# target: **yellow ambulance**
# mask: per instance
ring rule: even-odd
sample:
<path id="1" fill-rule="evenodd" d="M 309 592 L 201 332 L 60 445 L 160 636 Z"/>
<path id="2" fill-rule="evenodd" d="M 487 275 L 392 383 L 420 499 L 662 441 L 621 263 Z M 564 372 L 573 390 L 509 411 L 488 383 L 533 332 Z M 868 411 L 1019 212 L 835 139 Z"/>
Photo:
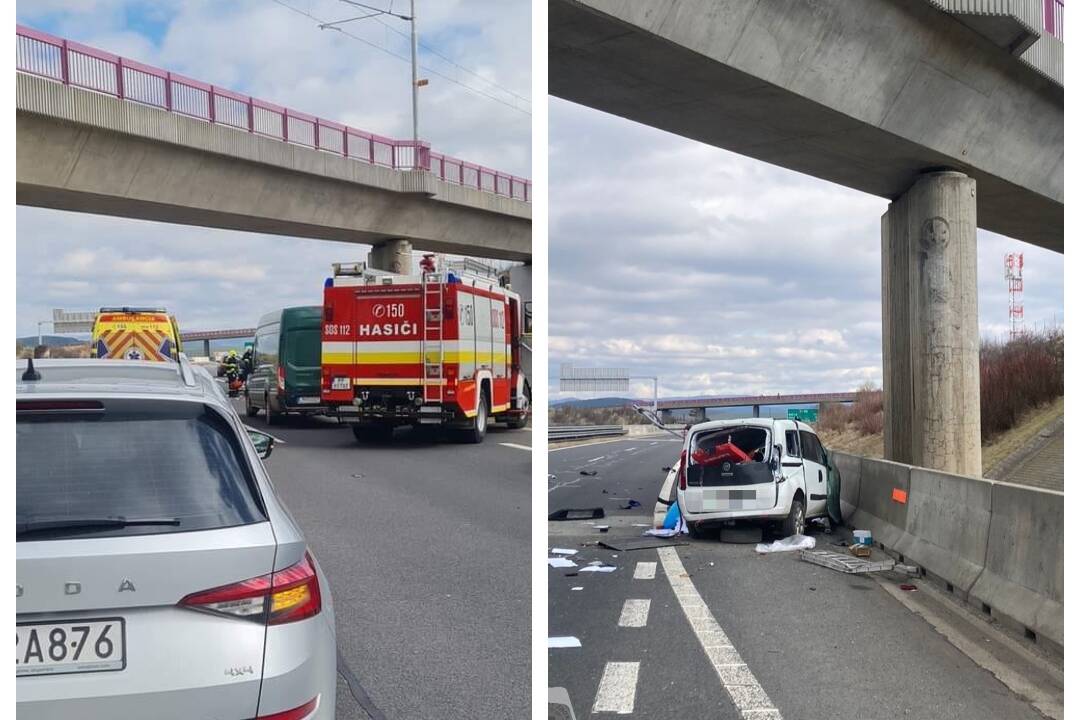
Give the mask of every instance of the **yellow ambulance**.
<path id="1" fill-rule="evenodd" d="M 178 361 L 181 348 L 180 335 L 175 318 L 163 308 L 112 307 L 100 309 L 94 323 L 92 334 L 92 344 L 97 358 L 155 361 Z"/>

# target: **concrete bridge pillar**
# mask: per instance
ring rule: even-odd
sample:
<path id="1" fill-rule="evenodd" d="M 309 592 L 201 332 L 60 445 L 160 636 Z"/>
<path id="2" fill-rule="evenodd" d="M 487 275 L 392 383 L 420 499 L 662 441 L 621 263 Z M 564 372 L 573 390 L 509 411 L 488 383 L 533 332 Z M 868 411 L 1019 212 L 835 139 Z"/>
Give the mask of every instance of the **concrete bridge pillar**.
<path id="1" fill-rule="evenodd" d="M 674 415 L 672 411 L 666 410 L 661 410 L 659 413 L 659 418 L 661 422 L 666 425 L 674 423 Z"/>
<path id="2" fill-rule="evenodd" d="M 210 346 L 211 344 L 209 339 L 205 339 L 207 340 L 203 340 L 203 351 L 204 349 L 203 356 L 210 358 Z"/>
<path id="3" fill-rule="evenodd" d="M 755 418 L 759 418 L 760 416 L 760 405 L 753 405 L 752 407 L 753 417 Z"/>
<path id="4" fill-rule="evenodd" d="M 694 408 L 690 408 L 688 412 L 688 419 L 691 424 L 701 423 L 706 421 L 705 407 L 696 407 Z"/>
<path id="5" fill-rule="evenodd" d="M 981 476 L 979 348 L 976 271 L 976 180 L 956 171 L 935 171 L 925 174 L 904 194 L 892 202 L 882 218 L 882 292 L 884 396 L 884 452 L 887 459 L 969 476 Z"/>
<path id="6" fill-rule="evenodd" d="M 390 239 L 373 246 L 368 256 L 368 266 L 375 269 L 401 274 L 410 274 L 412 266 L 412 244 L 409 240 Z"/>

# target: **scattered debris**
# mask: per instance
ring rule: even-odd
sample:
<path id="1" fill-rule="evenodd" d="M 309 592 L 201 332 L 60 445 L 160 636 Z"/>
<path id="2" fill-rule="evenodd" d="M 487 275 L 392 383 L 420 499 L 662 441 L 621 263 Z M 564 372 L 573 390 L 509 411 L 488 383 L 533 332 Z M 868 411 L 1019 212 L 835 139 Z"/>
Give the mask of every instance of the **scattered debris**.
<path id="1" fill-rule="evenodd" d="M 600 572 L 607 573 L 615 571 L 618 567 L 611 565 L 605 565 L 601 563 L 597 563 L 581 568 L 580 572 Z"/>
<path id="2" fill-rule="evenodd" d="M 900 584 L 899 586 L 901 590 L 906 591 L 914 591 L 918 589 L 916 585 L 910 584 Z"/>
<path id="3" fill-rule="evenodd" d="M 594 519 L 600 519 L 606 517 L 603 508 L 588 508 L 586 509 L 562 509 L 552 512 L 548 517 L 549 521 L 585 520 Z"/>
<path id="4" fill-rule="evenodd" d="M 606 533 L 610 529 L 610 525 L 595 525 L 591 526 L 593 527 L 602 533 Z"/>
<path id="5" fill-rule="evenodd" d="M 798 550 L 802 551 L 812 549 L 816 546 L 816 542 L 813 537 L 802 535 L 793 535 L 773 542 L 768 544 L 764 543 L 759 543 L 755 549 L 759 554 L 791 551 Z"/>
<path id="6" fill-rule="evenodd" d="M 577 550 L 573 549 L 557 548 L 552 548 L 550 552 L 556 555 L 573 555 L 577 553 Z"/>
<path id="7" fill-rule="evenodd" d="M 599 473 L 598 472 L 594 470 L 581 470 L 579 475 L 586 476 L 595 476 Z"/>
<path id="8" fill-rule="evenodd" d="M 576 586 L 571 588 L 571 591 L 579 591 L 583 590 L 583 586 Z"/>
<path id="9" fill-rule="evenodd" d="M 580 639 L 572 636 L 564 636 L 560 637 L 548 637 L 548 649 L 559 648 L 566 648 L 581 647 Z"/>
<path id="10" fill-rule="evenodd" d="M 884 571 L 892 569 L 896 562 L 891 559 L 880 561 L 871 561 L 836 552 L 824 550 L 801 550 L 799 554 L 800 559 L 848 574 L 860 574 Z"/>
<path id="11" fill-rule="evenodd" d="M 859 529 L 853 531 L 853 535 L 854 543 L 869 546 L 873 544 L 871 531 L 867 530 L 857 530 Z"/>
<path id="12" fill-rule="evenodd" d="M 620 506 L 620 510 L 621 509 L 627 510 L 642 507 L 641 503 L 633 499 L 629 499 L 627 504 L 623 506 Z"/>
<path id="13" fill-rule="evenodd" d="M 553 568 L 577 567 L 576 563 L 564 557 L 550 557 L 548 560 L 549 566 Z"/>
<path id="14" fill-rule="evenodd" d="M 904 564 L 896 564 L 893 569 L 898 572 L 905 573 L 910 576 L 916 577 L 920 575 L 920 571 L 917 566 Z"/>
<path id="15" fill-rule="evenodd" d="M 578 574 L 575 570 L 575 572 L 571 572 L 567 573 L 564 574 L 564 577 L 574 577 L 578 576 Z"/>
<path id="16" fill-rule="evenodd" d="M 598 542 L 602 546 L 613 550 L 622 551 L 629 551 L 673 546 L 688 545 L 687 541 L 676 538 L 648 537 L 641 538 L 618 538 L 610 540 L 605 540 Z"/>
<path id="17" fill-rule="evenodd" d="M 851 555 L 863 558 L 870 557 L 872 551 L 872 547 L 858 543 L 849 546 L 849 551 Z"/>

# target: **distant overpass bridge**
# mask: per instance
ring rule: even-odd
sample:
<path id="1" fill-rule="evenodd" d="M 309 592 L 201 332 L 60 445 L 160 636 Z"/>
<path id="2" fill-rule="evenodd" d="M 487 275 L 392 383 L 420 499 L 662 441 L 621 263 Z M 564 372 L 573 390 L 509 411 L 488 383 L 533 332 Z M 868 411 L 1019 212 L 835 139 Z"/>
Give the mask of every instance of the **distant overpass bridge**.
<path id="1" fill-rule="evenodd" d="M 658 401 L 658 411 L 690 410 L 699 411 L 703 418 L 706 408 L 752 407 L 754 417 L 759 417 L 761 406 L 818 404 L 853 402 L 856 396 L 856 392 L 843 392 L 839 393 L 815 393 L 742 396 L 706 397 Z"/>
<path id="2" fill-rule="evenodd" d="M 409 241 L 416 249 L 524 261 L 531 257 L 531 183 L 525 179 L 432 151 L 428 143 L 386 138 L 133 61 L 22 26 L 16 26 L 17 204 L 182 224 L 375 245 Z"/>
<path id="3" fill-rule="evenodd" d="M 203 342 L 204 356 L 210 356 L 210 342 L 214 340 L 233 339 L 242 339 L 254 337 L 257 328 L 240 328 L 235 329 L 205 330 L 201 331 L 181 332 L 180 337 L 182 343 L 195 342 Z"/>

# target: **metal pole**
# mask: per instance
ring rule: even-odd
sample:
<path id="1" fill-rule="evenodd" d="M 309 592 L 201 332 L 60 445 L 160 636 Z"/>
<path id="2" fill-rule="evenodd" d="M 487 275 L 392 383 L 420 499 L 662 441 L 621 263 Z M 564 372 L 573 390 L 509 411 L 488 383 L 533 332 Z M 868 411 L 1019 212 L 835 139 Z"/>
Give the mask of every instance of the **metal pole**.
<path id="1" fill-rule="evenodd" d="M 418 71 L 417 56 L 418 40 L 416 26 L 415 0 L 410 0 L 411 53 L 412 63 L 412 111 L 413 133 L 413 169 L 417 169 L 419 165 L 418 102 Z"/>

